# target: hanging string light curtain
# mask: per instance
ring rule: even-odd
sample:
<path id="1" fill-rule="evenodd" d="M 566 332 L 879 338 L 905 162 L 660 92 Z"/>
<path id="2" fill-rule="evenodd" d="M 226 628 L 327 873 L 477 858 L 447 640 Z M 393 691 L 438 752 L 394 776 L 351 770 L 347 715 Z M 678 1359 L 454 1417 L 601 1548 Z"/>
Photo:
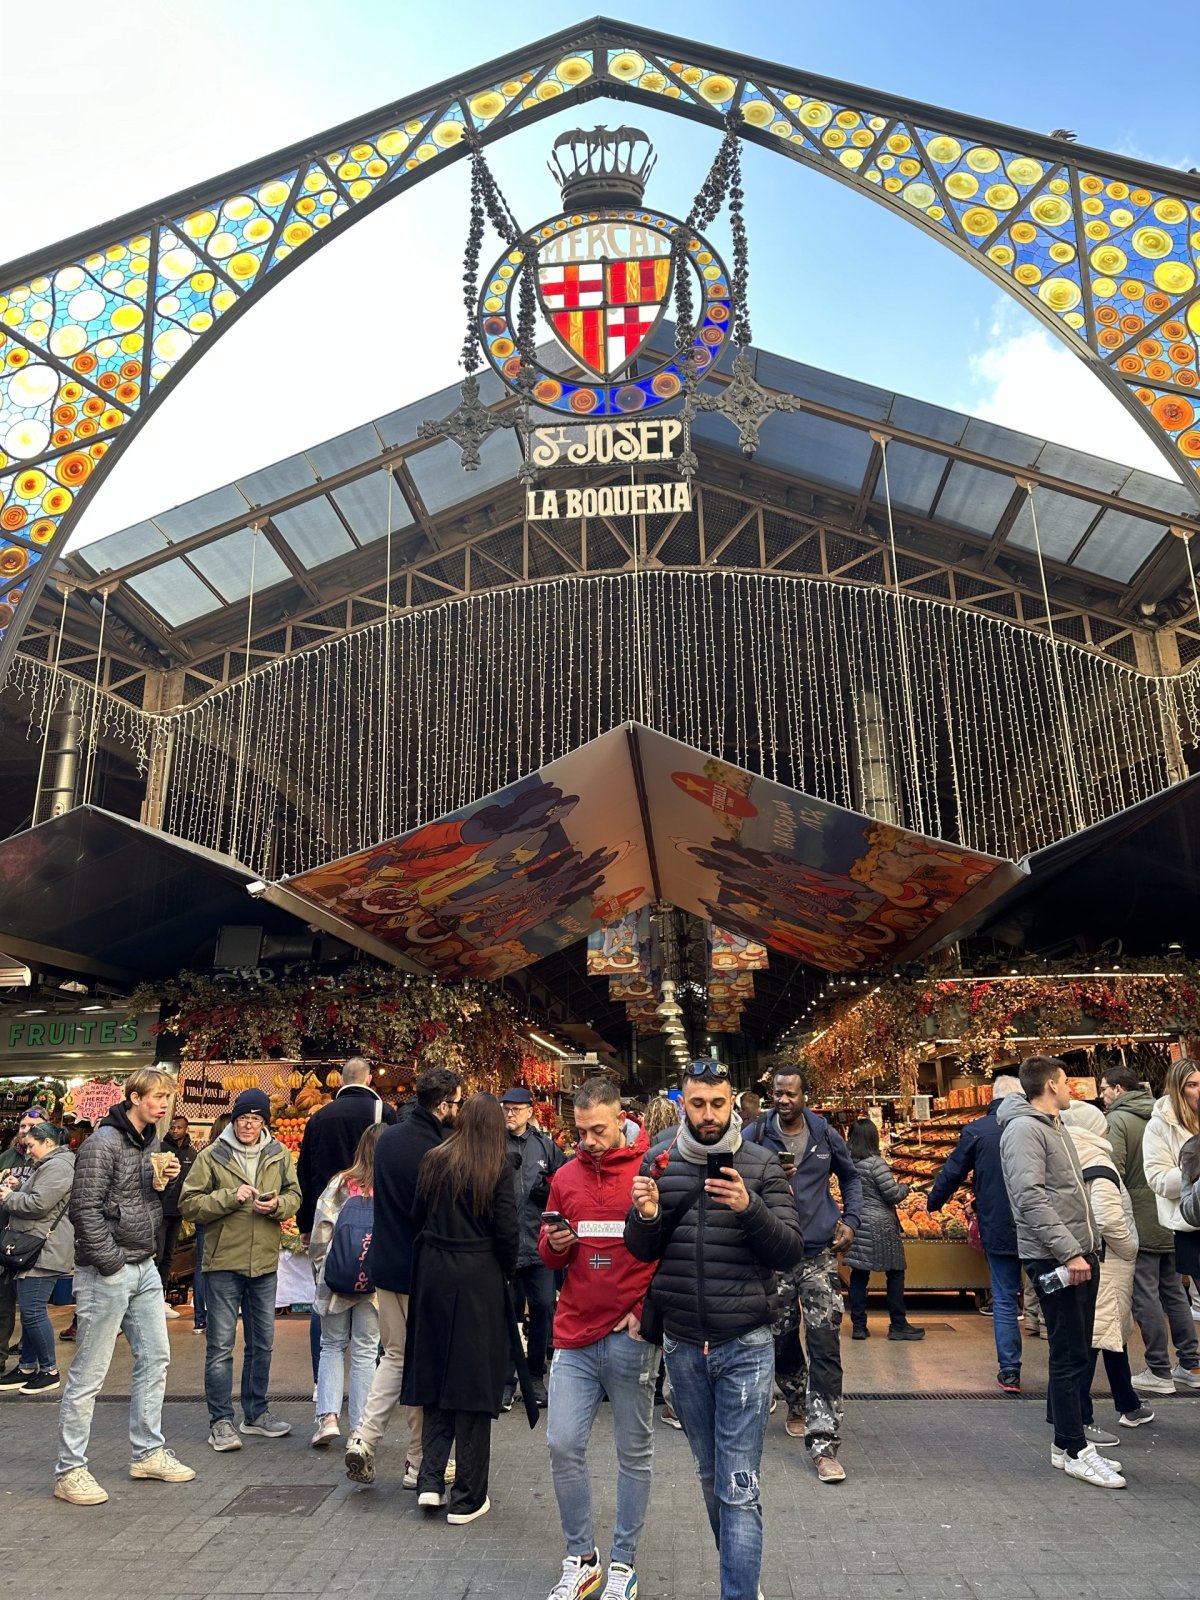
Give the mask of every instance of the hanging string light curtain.
<path id="1" fill-rule="evenodd" d="M 1163 789 L 1171 780 L 1161 683 L 1045 636 L 922 598 L 805 579 L 746 574 L 642 571 L 636 579 L 649 647 L 644 658 L 646 717 L 661 732 L 820 798 L 857 810 L 884 785 L 890 816 L 939 837 L 1013 857 L 1076 831 L 1076 786 L 1085 826 Z M 239 773 L 237 756 L 244 686 L 239 684 L 177 715 L 167 831 L 233 855 L 267 877 L 294 872 L 391 837 L 489 793 L 638 715 L 637 665 L 627 646 L 634 578 L 626 574 L 561 580 L 509 589 L 398 617 L 373 627 L 256 672 L 245 685 L 247 724 L 255 731 Z M 377 704 L 386 656 L 392 714 L 369 718 L 362 708 Z M 1059 675 L 1072 707 L 1070 752 L 1063 751 Z M 908 674 L 899 648 L 896 609 L 903 609 Z M 385 768 L 393 774 L 381 798 L 371 778 Z"/>

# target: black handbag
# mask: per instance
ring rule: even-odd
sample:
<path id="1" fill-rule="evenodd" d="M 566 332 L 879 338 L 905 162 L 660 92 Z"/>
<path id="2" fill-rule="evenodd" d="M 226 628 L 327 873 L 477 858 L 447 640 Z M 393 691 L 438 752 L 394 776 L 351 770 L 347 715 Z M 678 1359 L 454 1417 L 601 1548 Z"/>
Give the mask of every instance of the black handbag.
<path id="1" fill-rule="evenodd" d="M 693 1204 L 702 1194 L 707 1177 L 707 1173 L 675 1209 L 668 1220 L 664 1222 L 660 1236 L 659 1263 L 644 1295 L 640 1326 L 640 1337 L 644 1342 L 656 1345 L 662 1345 L 665 1330 L 661 1313 L 654 1302 L 653 1295 L 654 1284 L 660 1270 L 663 1258 L 681 1221 Z"/>
<path id="2" fill-rule="evenodd" d="M 69 1192 L 50 1215 L 47 1232 L 43 1235 L 17 1230 L 11 1221 L 0 1232 L 0 1271 L 14 1277 L 34 1267 L 47 1241 L 69 1206 L 70 1196 Z"/>

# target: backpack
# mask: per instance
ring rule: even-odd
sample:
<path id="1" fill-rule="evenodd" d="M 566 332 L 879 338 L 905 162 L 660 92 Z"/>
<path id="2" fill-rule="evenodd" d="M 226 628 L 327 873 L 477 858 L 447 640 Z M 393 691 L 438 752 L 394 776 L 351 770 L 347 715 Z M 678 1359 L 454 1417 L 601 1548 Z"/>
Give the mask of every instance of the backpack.
<path id="1" fill-rule="evenodd" d="M 323 1276 L 326 1286 L 334 1293 L 352 1297 L 371 1295 L 374 1291 L 374 1284 L 366 1261 L 372 1238 L 374 1215 L 373 1200 L 363 1195 L 353 1195 L 346 1200 L 337 1218 L 324 1263 Z"/>

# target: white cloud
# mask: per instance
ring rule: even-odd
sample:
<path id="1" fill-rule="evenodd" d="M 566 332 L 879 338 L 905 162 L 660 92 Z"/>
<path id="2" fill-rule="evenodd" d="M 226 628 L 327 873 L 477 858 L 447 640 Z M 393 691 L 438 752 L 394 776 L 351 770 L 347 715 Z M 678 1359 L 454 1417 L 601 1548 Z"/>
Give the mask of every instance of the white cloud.
<path id="1" fill-rule="evenodd" d="M 1047 330 L 1034 324 L 1016 307 L 1002 301 L 988 330 L 984 344 L 968 357 L 970 392 L 962 408 L 980 417 L 1026 433 L 1169 478 L 1178 476 L 1167 458 L 1094 370 Z"/>

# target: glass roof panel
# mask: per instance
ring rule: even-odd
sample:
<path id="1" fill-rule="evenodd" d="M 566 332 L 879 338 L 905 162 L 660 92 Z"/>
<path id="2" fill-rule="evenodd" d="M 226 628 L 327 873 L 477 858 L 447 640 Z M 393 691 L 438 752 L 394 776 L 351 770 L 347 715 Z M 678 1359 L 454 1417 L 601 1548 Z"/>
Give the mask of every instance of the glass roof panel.
<path id="1" fill-rule="evenodd" d="M 893 401 L 887 418 L 899 428 L 923 435 L 932 440 L 948 443 L 958 443 L 968 419 L 962 414 L 904 396 L 896 395 Z"/>
<path id="2" fill-rule="evenodd" d="M 335 502 L 359 543 L 364 545 L 386 536 L 388 511 L 388 474 L 386 470 L 379 470 L 330 491 L 330 498 Z M 392 532 L 411 527 L 415 520 L 412 511 L 394 478 L 391 493 Z"/>
<path id="3" fill-rule="evenodd" d="M 272 524 L 304 567 L 316 567 L 356 549 L 354 543 L 326 496 L 319 496 L 298 506 L 276 513 L 272 518 Z"/>
<path id="4" fill-rule="evenodd" d="M 766 351 L 758 351 L 755 370 L 758 381 L 768 388 L 795 394 L 853 415 L 881 420 L 887 416 L 893 398 L 890 393 L 858 381 L 793 361 Z"/>
<path id="5" fill-rule="evenodd" d="M 253 586 L 256 594 L 291 576 L 285 564 L 272 548 L 266 536 L 260 534 L 256 541 L 252 530 L 246 527 L 191 552 L 189 560 L 225 601 L 231 603 L 245 598 L 251 593 L 251 571 L 253 565 Z"/>
<path id="6" fill-rule="evenodd" d="M 128 587 L 170 626 L 180 626 L 219 609 L 222 601 L 181 558 L 174 558 L 129 580 Z"/>
<path id="7" fill-rule="evenodd" d="M 315 481 L 315 475 L 310 464 L 303 455 L 297 455 L 273 464 L 238 480 L 236 485 L 252 506 L 267 504 L 277 499 L 310 488 Z"/>
<path id="8" fill-rule="evenodd" d="M 1109 494 L 1117 494 L 1130 475 L 1130 470 L 1127 466 L 1052 443 L 1046 443 L 1038 454 L 1036 463 L 1038 470 L 1052 476 Z"/>
<path id="9" fill-rule="evenodd" d="M 1163 531 L 1160 525 L 1151 523 L 1125 512 L 1109 509 L 1105 513 L 1074 562 L 1075 567 L 1121 582 L 1128 581 L 1161 542 Z"/>
<path id="10" fill-rule="evenodd" d="M 248 508 L 245 498 L 234 485 L 229 484 L 154 517 L 154 522 L 172 542 L 197 534 L 222 523 L 245 515 Z"/>
<path id="11" fill-rule="evenodd" d="M 96 574 L 114 570 L 143 557 L 153 555 L 169 547 L 166 538 L 152 522 L 142 522 L 95 541 L 72 555 Z"/>
<path id="12" fill-rule="evenodd" d="M 1036 491 L 1035 503 L 1038 532 L 1043 553 L 1047 558 L 1064 562 L 1068 560 L 1101 510 L 1095 503 L 1078 499 L 1040 487 Z M 1005 541 L 1021 549 L 1036 550 L 1032 518 L 1027 496 Z"/>
<path id="13" fill-rule="evenodd" d="M 967 424 L 961 441 L 963 448 L 1003 461 L 1025 466 L 1032 465 L 1043 446 L 1043 441 L 978 418 L 972 418 Z"/>
<path id="14" fill-rule="evenodd" d="M 993 534 L 1016 489 L 1013 478 L 957 460 L 952 467 L 933 514 L 937 521 L 989 537 Z"/>
<path id="15" fill-rule="evenodd" d="M 772 415 L 762 425 L 759 448 L 753 457 L 757 463 L 821 483 L 856 492 L 862 480 L 870 455 L 871 441 L 867 433 L 832 420 L 798 413 Z M 737 435 L 731 423 L 713 417 L 711 434 L 693 425 L 693 430 L 727 452 L 737 452 Z"/>
<path id="16" fill-rule="evenodd" d="M 467 474 L 461 466 L 461 451 L 457 444 L 446 441 L 407 459 L 407 466 L 425 506 L 430 513 L 437 514 L 453 505 L 462 503 L 500 485 L 514 480 L 520 464 L 520 457 L 513 430 L 502 430 L 488 436 L 481 448 L 481 467 Z"/>
<path id="17" fill-rule="evenodd" d="M 887 448 L 888 484 L 893 506 L 927 517 L 947 465 L 946 458 L 904 443 L 891 443 Z M 874 498 L 882 504 L 886 499 L 882 470 L 875 486 Z"/>
<path id="18" fill-rule="evenodd" d="M 368 423 L 308 449 L 304 454 L 318 478 L 326 478 L 371 461 L 381 453 L 384 444 L 374 426 Z"/>
<path id="19" fill-rule="evenodd" d="M 426 420 L 433 420 L 449 415 L 461 401 L 460 386 L 455 384 L 376 420 L 374 425 L 385 446 L 394 448 L 416 441 L 419 424 Z M 497 374 L 490 369 L 477 374 L 481 404 L 493 406 L 507 394 L 511 394 Z M 539 361 L 550 370 L 561 370 L 570 363 L 558 345 L 539 347 Z"/>
<path id="20" fill-rule="evenodd" d="M 1195 517 L 1197 513 L 1196 498 L 1184 484 L 1152 475 L 1141 471 L 1133 471 L 1120 495 L 1125 499 L 1137 501 L 1154 508 L 1182 516 Z"/>

